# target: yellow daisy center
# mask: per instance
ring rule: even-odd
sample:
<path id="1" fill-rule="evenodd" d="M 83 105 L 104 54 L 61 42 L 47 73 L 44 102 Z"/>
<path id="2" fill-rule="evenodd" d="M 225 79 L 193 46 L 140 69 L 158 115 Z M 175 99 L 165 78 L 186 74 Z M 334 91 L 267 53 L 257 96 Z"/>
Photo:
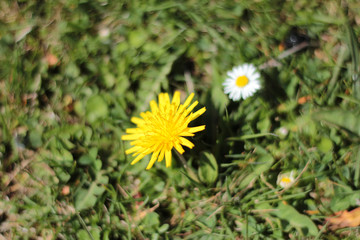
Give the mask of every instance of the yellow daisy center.
<path id="1" fill-rule="evenodd" d="M 288 177 L 283 177 L 281 180 L 282 183 L 286 183 L 287 184 L 291 183 L 291 179 Z"/>
<path id="2" fill-rule="evenodd" d="M 249 81 L 249 80 L 244 74 L 243 76 L 239 76 L 236 80 L 236 85 L 239 87 L 243 87 L 247 85 Z"/>

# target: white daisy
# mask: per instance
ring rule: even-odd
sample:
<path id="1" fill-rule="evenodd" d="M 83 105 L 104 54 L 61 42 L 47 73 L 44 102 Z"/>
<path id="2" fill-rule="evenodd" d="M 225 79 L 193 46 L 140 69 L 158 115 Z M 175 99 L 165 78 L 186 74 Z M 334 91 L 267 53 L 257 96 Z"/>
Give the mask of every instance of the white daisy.
<path id="1" fill-rule="evenodd" d="M 225 94 L 228 94 L 230 99 L 234 101 L 239 101 L 241 98 L 244 99 L 253 95 L 257 90 L 261 88 L 260 79 L 259 81 L 260 75 L 254 65 L 248 63 L 235 67 L 230 71 L 226 72 L 228 77 L 223 84 Z"/>
<path id="2" fill-rule="evenodd" d="M 289 172 L 281 174 L 278 175 L 277 182 L 278 185 L 283 188 L 286 188 L 290 186 L 294 183 L 295 178 L 294 177 L 294 171 Z"/>

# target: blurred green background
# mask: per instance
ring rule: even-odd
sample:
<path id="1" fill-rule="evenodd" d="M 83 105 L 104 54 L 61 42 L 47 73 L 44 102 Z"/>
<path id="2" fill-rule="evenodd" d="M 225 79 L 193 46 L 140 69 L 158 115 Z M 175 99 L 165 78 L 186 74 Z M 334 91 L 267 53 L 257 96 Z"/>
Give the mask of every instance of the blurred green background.
<path id="1" fill-rule="evenodd" d="M 169 1 L 43 0 L 3 1 L 0 7 L 0 239 L 290 239 L 358 239 L 360 227 L 347 225 L 341 228 L 328 223 L 326 218 L 341 210 L 351 210 L 360 206 L 360 130 L 359 105 L 360 101 L 359 66 L 360 3 L 356 0 L 340 1 L 213 1 L 203 0 Z M 164 162 L 156 163 L 150 171 L 145 170 L 149 157 L 132 166 L 130 157 L 123 152 L 130 144 L 121 140 L 126 128 L 134 127 L 129 118 L 149 109 L 149 101 L 155 99 L 160 92 L 168 92 L 171 96 L 175 90 L 181 90 L 183 98 L 194 91 L 199 104 L 196 109 L 206 106 L 207 112 L 195 121 L 194 126 L 206 124 L 206 129 L 190 140 L 196 145 L 192 150 L 186 149 L 184 156 L 190 167 L 199 175 L 200 183 L 191 181 L 174 155 L 172 168 L 165 168 Z M 231 102 L 224 93 L 222 85 L 228 70 L 245 62 L 259 66 L 306 41 L 309 46 L 278 61 L 278 66 L 261 69 L 262 89 L 252 97 L 239 102 Z M 298 180 L 291 188 L 283 190 L 276 184 L 278 175 L 294 170 Z"/>

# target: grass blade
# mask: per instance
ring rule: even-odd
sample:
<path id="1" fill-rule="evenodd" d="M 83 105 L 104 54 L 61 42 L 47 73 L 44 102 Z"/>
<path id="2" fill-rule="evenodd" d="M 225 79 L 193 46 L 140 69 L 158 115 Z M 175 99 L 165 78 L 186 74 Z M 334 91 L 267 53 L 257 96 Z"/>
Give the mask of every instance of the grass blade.
<path id="1" fill-rule="evenodd" d="M 259 134 L 254 134 L 244 135 L 240 137 L 231 137 L 226 139 L 229 141 L 240 141 L 250 139 L 258 138 L 268 136 L 273 136 L 277 137 L 279 136 L 273 133 L 257 133 Z"/>
<path id="2" fill-rule="evenodd" d="M 349 21 L 346 26 L 347 31 L 347 35 L 350 53 L 351 53 L 352 63 L 352 79 L 354 82 L 354 95 L 358 100 L 360 97 L 360 91 L 359 72 L 359 48 L 358 41 L 353 29 L 350 24 Z"/>

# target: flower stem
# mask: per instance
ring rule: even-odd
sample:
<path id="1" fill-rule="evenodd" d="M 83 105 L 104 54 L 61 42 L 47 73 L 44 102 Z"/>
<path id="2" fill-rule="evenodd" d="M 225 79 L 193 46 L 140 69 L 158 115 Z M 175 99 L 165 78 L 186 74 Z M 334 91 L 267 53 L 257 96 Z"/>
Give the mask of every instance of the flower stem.
<path id="1" fill-rule="evenodd" d="M 200 183 L 200 181 L 197 176 L 197 175 L 188 165 L 184 157 L 175 149 L 174 150 L 174 151 L 179 159 L 182 163 L 184 168 L 187 172 L 189 177 L 193 180 L 198 183 Z"/>

